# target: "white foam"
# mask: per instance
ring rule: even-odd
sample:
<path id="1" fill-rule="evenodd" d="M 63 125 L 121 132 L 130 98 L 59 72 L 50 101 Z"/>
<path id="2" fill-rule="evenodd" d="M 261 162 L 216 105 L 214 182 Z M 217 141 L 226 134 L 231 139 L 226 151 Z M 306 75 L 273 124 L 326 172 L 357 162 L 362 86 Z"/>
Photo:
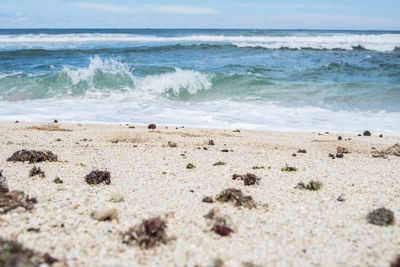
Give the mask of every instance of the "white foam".
<path id="1" fill-rule="evenodd" d="M 173 37 L 166 37 L 126 34 L 101 34 L 33 34 L 11 35 L 0 35 L 0 48 L 9 48 L 18 45 L 24 47 L 34 46 L 36 48 L 45 48 L 78 47 L 87 43 L 95 44 L 111 42 L 118 43 L 173 43 L 181 44 L 190 43 L 224 43 L 233 44 L 239 47 L 261 47 L 273 49 L 284 48 L 300 49 L 303 48 L 326 49 L 343 49 L 350 50 L 354 47 L 361 46 L 366 49 L 384 52 L 391 51 L 400 46 L 400 34 L 345 34 L 310 36 L 238 36 L 216 35 L 197 35 Z"/>
<path id="2" fill-rule="evenodd" d="M 88 66 L 87 67 L 79 68 L 75 69 L 71 67 L 64 66 L 61 72 L 66 74 L 74 85 L 78 84 L 79 82 L 86 81 L 91 82 L 94 76 L 98 71 L 102 71 L 103 73 L 107 73 L 116 75 L 120 74 L 121 75 L 126 75 L 131 76 L 131 70 L 128 64 L 120 62 L 116 59 L 110 58 L 102 59 L 97 55 L 92 57 Z"/>
<path id="3" fill-rule="evenodd" d="M 200 90 L 206 90 L 211 89 L 212 85 L 211 80 L 212 76 L 197 71 L 189 70 L 183 70 L 179 68 L 175 68 L 175 72 L 162 74 L 158 75 L 153 75 L 142 78 L 136 79 L 135 84 L 135 88 L 142 91 L 149 92 L 163 93 L 171 90 L 175 95 L 179 94 L 182 90 L 186 90 L 188 93 L 193 94 Z"/>

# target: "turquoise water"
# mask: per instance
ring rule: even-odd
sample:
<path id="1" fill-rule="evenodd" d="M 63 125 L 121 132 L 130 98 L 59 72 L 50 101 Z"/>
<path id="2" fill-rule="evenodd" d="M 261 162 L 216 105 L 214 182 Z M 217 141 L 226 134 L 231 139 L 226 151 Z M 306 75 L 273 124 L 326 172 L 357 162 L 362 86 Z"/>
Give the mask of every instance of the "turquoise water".
<path id="1" fill-rule="evenodd" d="M 400 135 L 400 32 L 348 31 L 212 30 L 0 30 L 0 120 L 46 121 L 56 118 L 64 121 L 132 123 L 155 123 L 205 127 L 263 129 L 267 130 L 334 131 L 356 132 L 366 129 Z"/>

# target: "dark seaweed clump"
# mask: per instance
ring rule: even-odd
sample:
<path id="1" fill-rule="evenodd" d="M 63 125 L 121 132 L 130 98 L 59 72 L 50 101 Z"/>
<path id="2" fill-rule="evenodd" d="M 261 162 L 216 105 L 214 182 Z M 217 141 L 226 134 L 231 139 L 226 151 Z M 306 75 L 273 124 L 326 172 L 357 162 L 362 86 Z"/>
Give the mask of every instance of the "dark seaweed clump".
<path id="1" fill-rule="evenodd" d="M 102 184 L 103 183 L 109 185 L 111 182 L 110 172 L 106 171 L 94 170 L 84 177 L 87 184 L 94 185 Z"/>
<path id="2" fill-rule="evenodd" d="M 377 225 L 380 226 L 386 226 L 393 225 L 395 221 L 395 217 L 393 212 L 391 210 L 384 208 L 380 208 L 370 212 L 367 216 L 367 221 L 371 224 Z"/>
<path id="3" fill-rule="evenodd" d="M 311 180 L 308 184 L 303 184 L 305 183 L 301 182 L 294 188 L 313 191 L 317 191 L 321 189 L 323 185 L 322 182 L 318 181 Z"/>
<path id="4" fill-rule="evenodd" d="M 232 202 L 236 207 L 255 208 L 256 204 L 252 197 L 247 195 L 244 195 L 242 191 L 238 189 L 230 188 L 224 190 L 219 194 L 217 195 L 215 199 L 220 202 Z"/>
<path id="5" fill-rule="evenodd" d="M 304 149 L 300 149 L 296 152 L 299 153 L 303 153 L 303 154 L 308 152 Z"/>
<path id="6" fill-rule="evenodd" d="M 32 198 L 25 194 L 24 192 L 20 191 L 8 191 L 7 187 L 5 191 L 4 189 L 0 194 L 0 214 L 5 214 L 12 210 L 16 209 L 20 207 L 24 208 L 26 210 L 32 210 L 37 202 L 36 198 Z"/>
<path id="7" fill-rule="evenodd" d="M 163 244 L 167 243 L 168 239 L 166 233 L 166 227 L 167 229 L 166 221 L 161 219 L 160 217 L 156 217 L 150 219 L 144 220 L 139 224 L 129 229 L 127 232 L 123 233 L 123 242 L 129 244 L 133 242 L 137 244 L 138 246 L 146 249 L 151 248 L 161 243 Z"/>
<path id="8" fill-rule="evenodd" d="M 12 156 L 7 159 L 7 161 L 16 162 L 23 162 L 27 161 L 30 163 L 44 162 L 48 161 L 49 162 L 53 162 L 57 161 L 57 155 L 49 151 L 43 151 L 27 150 L 23 149 L 23 150 L 16 151 Z"/>
<path id="9" fill-rule="evenodd" d="M 242 175 L 234 174 L 232 177 L 233 180 L 241 180 L 245 183 L 243 184 L 247 186 L 258 184 L 261 179 L 254 174 L 248 173 L 244 175 Z"/>
<path id="10" fill-rule="evenodd" d="M 213 203 L 214 201 L 212 197 L 208 196 L 204 197 L 202 200 L 202 202 L 207 203 Z"/>
<path id="11" fill-rule="evenodd" d="M 195 169 L 196 167 L 194 164 L 190 163 L 189 162 L 186 166 L 186 169 Z"/>
<path id="12" fill-rule="evenodd" d="M 0 194 L 3 193 L 7 193 L 9 190 L 6 182 L 6 178 L 5 177 L 4 178 L 2 174 L 3 170 L 0 170 Z"/>
<path id="13" fill-rule="evenodd" d="M 400 267 L 400 255 L 398 256 L 397 256 L 395 260 L 391 263 L 390 267 Z"/>
<path id="14" fill-rule="evenodd" d="M 212 225 L 211 231 L 212 231 L 218 235 L 223 237 L 228 236 L 235 231 L 231 228 L 229 224 L 230 218 L 227 216 L 222 216 L 219 211 L 219 210 L 215 208 L 211 210 L 203 217 L 211 221 Z"/>
<path id="15" fill-rule="evenodd" d="M 363 135 L 366 136 L 371 136 L 371 132 L 367 130 L 363 132 Z"/>
<path id="16" fill-rule="evenodd" d="M 11 267 L 11 266 L 22 267 L 36 267 L 40 266 L 44 264 L 51 265 L 60 260 L 53 257 L 46 253 L 46 254 L 42 255 L 32 250 L 25 248 L 19 243 L 14 241 L 0 240 L 0 266 Z"/>
<path id="17" fill-rule="evenodd" d="M 46 176 L 44 171 L 42 171 L 40 167 L 33 166 L 29 173 L 29 177 L 31 177 L 38 176 L 42 178 L 45 178 Z"/>
<path id="18" fill-rule="evenodd" d="M 156 129 L 156 124 L 149 124 L 148 127 L 148 129 L 152 129 L 152 130 Z"/>

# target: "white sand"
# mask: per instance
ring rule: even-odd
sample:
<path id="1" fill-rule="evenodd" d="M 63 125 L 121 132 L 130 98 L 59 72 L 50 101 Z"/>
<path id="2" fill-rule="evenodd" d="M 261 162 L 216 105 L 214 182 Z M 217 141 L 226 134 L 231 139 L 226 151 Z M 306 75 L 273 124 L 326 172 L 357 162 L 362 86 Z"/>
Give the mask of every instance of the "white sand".
<path id="1" fill-rule="evenodd" d="M 0 123 L 0 165 L 11 189 L 23 190 L 39 200 L 32 213 L 19 209 L 0 216 L 1 238 L 18 240 L 27 247 L 42 252 L 47 252 L 73 266 L 211 266 L 213 259 L 221 258 L 227 266 L 241 266 L 245 261 L 262 266 L 388 266 L 400 251 L 400 157 L 371 158 L 371 147 L 385 148 L 400 141 L 399 137 L 378 137 L 376 132 L 372 137 L 358 137 L 354 135 L 342 135 L 344 139 L 352 137 L 351 141 L 337 141 L 338 134 L 250 132 L 234 133 L 230 131 L 183 129 L 159 127 L 154 132 L 142 127 L 130 129 L 125 125 L 60 125 L 72 132 L 28 130 L 29 124 Z M 152 216 L 167 216 L 167 235 L 177 239 L 153 249 L 144 250 L 134 245 L 122 244 L 121 232 Z M 32 164 L 5 162 L 18 149 L 50 150 L 58 155 L 59 162 L 35 164 L 45 171 L 47 178 L 27 177 Z M 252 196 L 258 204 L 268 204 L 268 208 L 247 209 L 219 203 L 208 204 L 201 201 L 204 196 L 214 196 L 228 187 L 237 188 Z M 218 207 L 221 212 L 231 217 L 235 231 L 230 237 L 221 237 L 212 232 L 203 216 L 213 207 Z M 397 220 L 394 226 L 382 227 L 369 224 L 365 220 L 368 212 L 382 206 L 394 211 Z M 95 169 L 111 171 L 111 185 L 88 186 L 82 177 Z M 91 211 L 114 208 L 118 211 L 119 221 L 99 222 L 91 218 Z M 254 173 L 262 179 L 259 185 L 244 186 L 243 182 L 230 179 L 233 173 L 243 174 Z M 308 182 L 312 179 L 321 181 L 324 187 L 317 192 L 293 188 L 300 182 Z M 331 159 L 327 154 L 335 152 L 338 145 L 350 148 L 352 152 L 341 159 Z M 287 173 L 280 170 L 287 163 L 298 168 L 297 172 Z M 116 203 L 109 200 L 113 194 L 122 194 L 125 201 Z M 52 182 L 57 175 L 65 182 L 61 186 Z M 300 148 L 306 149 L 308 153 L 291 156 Z M 194 170 L 187 170 L 185 165 L 190 162 L 197 166 Z M 178 148 L 167 147 L 168 141 L 177 142 Z M 212 166 L 217 161 L 226 161 L 226 166 Z M 40 228 L 40 232 L 26 232 L 29 227 Z M 346 197 L 344 203 L 336 200 L 341 193 Z M 208 139 L 214 139 L 216 146 L 207 146 Z M 111 143 L 116 137 L 129 142 Z M 252 166 L 264 166 L 265 169 L 252 170 Z M 235 150 L 224 154 L 222 149 Z M 80 141 L 85 138 L 93 141 Z M 208 147 L 207 151 L 199 148 Z"/>

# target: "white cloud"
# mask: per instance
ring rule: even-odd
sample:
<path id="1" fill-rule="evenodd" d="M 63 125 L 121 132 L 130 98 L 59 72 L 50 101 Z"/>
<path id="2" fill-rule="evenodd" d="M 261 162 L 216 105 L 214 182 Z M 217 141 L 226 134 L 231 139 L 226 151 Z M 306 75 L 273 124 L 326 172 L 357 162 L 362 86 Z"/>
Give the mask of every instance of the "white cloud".
<path id="1" fill-rule="evenodd" d="M 159 13 L 172 14 L 196 15 L 214 15 L 218 13 L 218 10 L 210 8 L 199 7 L 191 6 L 168 5 L 150 5 L 149 8 L 151 8 L 153 12 Z"/>
<path id="2" fill-rule="evenodd" d="M 112 4 L 98 3 L 75 2 L 70 4 L 72 6 L 83 9 L 87 9 L 105 12 L 114 13 L 129 13 L 133 10 L 125 6 Z"/>

